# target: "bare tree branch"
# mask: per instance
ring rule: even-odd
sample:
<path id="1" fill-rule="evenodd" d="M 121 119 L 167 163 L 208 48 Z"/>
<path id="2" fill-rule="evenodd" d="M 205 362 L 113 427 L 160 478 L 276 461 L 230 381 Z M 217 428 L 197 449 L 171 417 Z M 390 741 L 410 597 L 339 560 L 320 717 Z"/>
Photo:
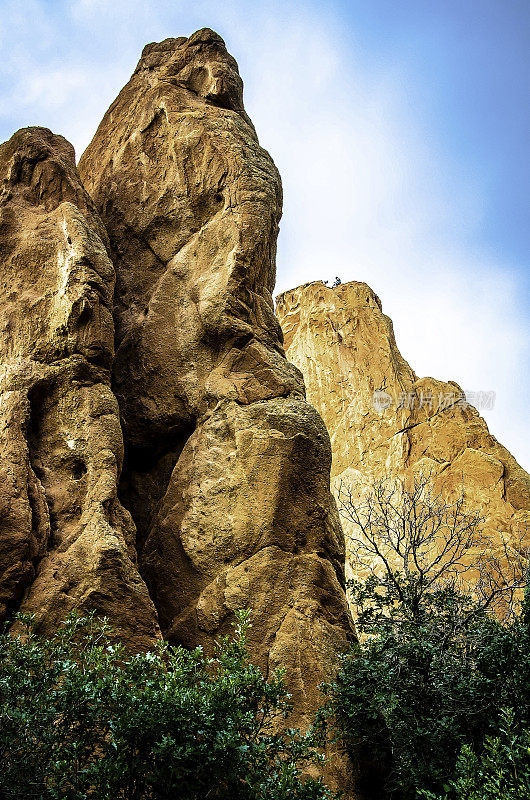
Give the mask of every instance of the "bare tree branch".
<path id="1" fill-rule="evenodd" d="M 399 599 L 412 615 L 419 614 L 433 593 L 447 590 L 473 597 L 474 602 L 469 621 L 477 614 L 487 611 L 505 620 L 517 612 L 523 586 L 527 583 L 529 558 L 526 529 L 521 531 L 516 542 L 500 531 L 494 542 L 483 531 L 484 518 L 478 512 L 467 510 L 463 491 L 453 502 L 434 490 L 431 473 L 418 473 L 408 482 L 396 479 L 375 481 L 364 501 L 356 501 L 350 486 L 342 483 L 339 490 L 339 512 L 350 524 L 348 533 L 352 566 L 359 577 L 377 579 L 382 591 Z"/>

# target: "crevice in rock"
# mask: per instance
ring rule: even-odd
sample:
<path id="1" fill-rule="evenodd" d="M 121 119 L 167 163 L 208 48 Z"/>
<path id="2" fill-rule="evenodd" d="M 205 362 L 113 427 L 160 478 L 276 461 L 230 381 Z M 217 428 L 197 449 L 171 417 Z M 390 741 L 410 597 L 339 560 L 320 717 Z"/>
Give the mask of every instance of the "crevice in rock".
<path id="1" fill-rule="evenodd" d="M 25 552 L 22 559 L 18 576 L 12 587 L 11 597 L 2 597 L 5 610 L 2 616 L 5 622 L 9 624 L 20 610 L 26 593 L 35 577 L 39 563 L 46 552 L 50 531 L 50 514 L 43 486 L 38 475 L 34 450 L 32 446 L 35 426 L 35 403 L 31 391 L 28 392 L 29 410 L 25 426 L 25 433 L 28 450 L 27 477 L 26 487 L 27 499 L 30 511 L 30 523 L 26 531 L 26 542 L 24 546 Z"/>
<path id="2" fill-rule="evenodd" d="M 27 427 L 27 438 L 30 467 L 42 492 L 42 499 L 46 505 L 48 530 L 45 545 L 34 560 L 35 569 L 38 562 L 53 543 L 54 530 L 55 526 L 52 512 L 48 504 L 45 487 L 45 472 L 40 453 L 42 436 L 41 426 L 43 414 L 43 409 L 45 397 L 50 388 L 48 383 L 43 384 L 39 382 L 32 387 L 28 393 L 28 397 L 30 404 L 30 410 Z M 34 507 L 32 503 L 32 519 L 34 514 Z"/>
<path id="3" fill-rule="evenodd" d="M 429 416 L 424 419 L 406 426 L 392 434 L 388 439 L 388 440 L 399 434 L 406 432 L 414 428 L 424 424 L 429 423 L 435 417 L 448 410 L 451 410 L 455 406 L 451 406 L 447 408 L 442 408 L 435 411 Z"/>
<path id="4" fill-rule="evenodd" d="M 425 420 L 421 420 L 423 421 L 413 423 L 400 429 L 393 434 L 389 437 L 388 438 L 390 439 L 400 434 L 408 431 L 422 424 L 424 424 Z"/>
<path id="5" fill-rule="evenodd" d="M 125 458 L 118 489 L 118 497 L 123 506 L 131 513 L 137 529 L 137 552 L 139 556 L 167 489 L 174 468 L 186 443 L 196 428 L 194 421 L 182 427 L 177 431 L 168 434 L 163 440 L 147 432 L 142 444 L 133 444 L 125 442 Z"/>
<path id="6" fill-rule="evenodd" d="M 226 91 L 215 95 L 211 94 L 206 95 L 205 99 L 207 103 L 214 106 L 222 109 L 235 111 L 233 104 L 229 95 Z"/>

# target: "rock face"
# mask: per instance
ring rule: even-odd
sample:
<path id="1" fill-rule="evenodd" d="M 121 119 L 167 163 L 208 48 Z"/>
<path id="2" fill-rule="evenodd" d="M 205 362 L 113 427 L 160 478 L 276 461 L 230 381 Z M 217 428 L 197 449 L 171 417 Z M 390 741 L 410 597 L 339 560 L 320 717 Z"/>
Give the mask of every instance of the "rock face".
<path id="1" fill-rule="evenodd" d="M 42 631 L 50 630 L 70 609 L 95 610 L 110 617 L 118 636 L 132 648 L 148 647 L 159 634 L 156 613 L 136 565 L 135 528 L 130 515 L 117 500 L 117 482 L 123 458 L 123 444 L 117 402 L 110 388 L 110 369 L 113 357 L 112 299 L 115 273 L 107 252 L 108 239 L 93 202 L 83 188 L 77 174 L 73 148 L 66 140 L 41 127 L 21 130 L 0 147 L 0 272 L 0 425 L 2 448 L 0 467 L 0 619 L 20 608 L 35 614 Z"/>
<path id="2" fill-rule="evenodd" d="M 321 417 L 306 401 L 302 374 L 286 361 L 271 295 L 275 278 L 275 248 L 282 201 L 279 175 L 268 153 L 259 146 L 255 131 L 243 108 L 241 78 L 221 38 L 208 29 L 187 38 L 177 38 L 146 46 L 133 76 L 109 109 L 78 167 L 108 231 L 116 273 L 114 386 L 121 413 L 126 447 L 125 464 L 119 491 L 123 504 L 130 510 L 137 526 L 141 570 L 157 609 L 163 633 L 170 641 L 211 650 L 216 637 L 230 629 L 236 609 L 252 610 L 251 655 L 265 672 L 283 665 L 295 707 L 295 722 L 303 724 L 319 702 L 318 686 L 329 674 L 333 653 L 353 637 L 343 586 L 344 540 L 334 500 L 329 490 L 330 441 Z"/>
<path id="3" fill-rule="evenodd" d="M 380 300 L 365 283 L 351 282 L 332 289 L 318 281 L 286 292 L 277 299 L 277 312 L 283 328 L 288 358 L 303 372 L 309 401 L 320 411 L 330 433 L 333 452 L 332 481 L 336 491 L 343 480 L 359 499 L 374 480 L 387 476 L 402 477 L 410 467 L 431 473 L 438 489 L 451 499 L 463 492 L 468 507 L 479 510 L 485 519 L 484 530 L 494 548 L 500 541 L 499 531 L 516 547 L 522 541 L 530 545 L 528 531 L 530 520 L 530 477 L 517 463 L 511 454 L 490 435 L 486 423 L 456 383 L 418 377 L 398 352 L 390 319 L 383 314 Z"/>

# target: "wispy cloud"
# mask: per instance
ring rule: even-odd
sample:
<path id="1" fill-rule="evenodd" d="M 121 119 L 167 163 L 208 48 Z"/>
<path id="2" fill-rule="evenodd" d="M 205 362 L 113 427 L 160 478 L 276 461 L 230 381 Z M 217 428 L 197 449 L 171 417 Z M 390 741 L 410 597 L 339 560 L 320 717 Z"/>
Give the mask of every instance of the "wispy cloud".
<path id="1" fill-rule="evenodd" d="M 82 0 L 58 2 L 4 0 L 0 34 L 4 59 L 0 71 L 0 121 L 5 139 L 19 124 L 45 124 L 72 140 L 78 153 L 85 147 L 107 106 L 128 77 L 145 42 L 187 33 L 206 25 L 219 30 L 239 62 L 246 86 L 246 103 L 264 146 L 271 151 L 283 175 L 285 207 L 278 257 L 278 291 L 319 277 L 366 281 L 381 297 L 385 311 L 393 317 L 399 348 L 418 373 L 457 381 L 464 389 L 497 391 L 496 408 L 484 413 L 494 433 L 526 467 L 530 467 L 530 436 L 526 422 L 526 404 L 530 395 L 528 329 L 520 272 L 502 253 L 485 246 L 482 234 L 489 188 L 440 145 L 433 122 L 414 107 L 416 76 L 406 58 L 372 58 L 368 49 L 351 43 L 362 39 L 335 4 L 230 1 L 221 4 L 203 0 L 194 5 L 166 0 Z"/>

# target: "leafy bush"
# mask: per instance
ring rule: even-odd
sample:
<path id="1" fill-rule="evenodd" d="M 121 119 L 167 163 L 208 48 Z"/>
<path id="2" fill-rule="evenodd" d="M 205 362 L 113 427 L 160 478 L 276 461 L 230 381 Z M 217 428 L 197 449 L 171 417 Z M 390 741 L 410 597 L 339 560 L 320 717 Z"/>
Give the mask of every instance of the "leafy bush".
<path id="1" fill-rule="evenodd" d="M 451 615 L 454 599 L 447 595 L 437 599 L 437 609 L 421 623 L 397 624 L 390 631 L 385 624 L 378 635 L 361 645 L 357 645 L 344 660 L 335 682 L 329 689 L 332 707 L 338 721 L 345 744 L 354 759 L 369 757 L 384 763 L 392 756 L 386 788 L 393 797 L 415 798 L 417 789 L 424 788 L 439 792 L 453 777 L 456 762 L 463 745 L 467 744 L 479 754 L 485 736 L 496 736 L 500 729 L 503 706 L 515 707 L 518 725 L 530 727 L 530 631 L 521 618 L 505 627 L 491 618 L 475 617 L 473 626 L 449 636 L 437 616 Z"/>
<path id="2" fill-rule="evenodd" d="M 497 736 L 487 736 L 480 754 L 476 753 L 468 744 L 463 747 L 457 762 L 455 771 L 456 775 L 455 779 L 450 781 L 442 797 L 427 791 L 420 791 L 419 796 L 428 800 L 446 800 L 450 797 L 456 800 L 520 800 L 530 797 L 530 730 L 517 731 L 514 710 L 506 710 L 501 713 L 499 732 Z"/>
<path id="3" fill-rule="evenodd" d="M 462 578 L 469 565 L 468 546 L 480 536 L 479 516 L 467 513 L 459 502 L 453 505 L 429 494 L 427 482 L 421 478 L 410 490 L 379 487 L 364 509 L 350 508 L 350 519 L 357 518 L 364 538 L 357 551 L 364 557 L 365 577 L 349 582 L 361 640 L 344 659 L 335 681 L 329 688 L 330 708 L 326 713 L 334 715 L 342 742 L 354 759 L 386 765 L 385 790 L 391 797 L 412 800 L 420 790 L 442 796 L 447 785 L 450 798 L 469 798 L 460 788 L 476 779 L 482 782 L 481 772 L 492 766 L 491 759 L 500 758 L 507 741 L 501 736 L 505 708 L 514 709 L 514 723 L 519 731 L 530 730 L 530 595 L 528 591 L 522 609 L 516 614 L 515 591 L 522 583 L 518 560 L 501 567 L 512 571 L 513 581 L 497 585 L 487 576 L 475 594 L 466 593 Z M 502 625 L 490 612 L 492 606 L 509 610 Z M 440 541 L 448 560 L 438 558 Z M 517 745 L 521 754 L 526 746 L 524 735 Z"/>
<path id="4" fill-rule="evenodd" d="M 40 638 L 32 630 L 30 618 L 21 618 L 26 627 L 25 636 L 0 635 L 0 796 L 5 799 L 70 800 L 195 800 L 263 800 L 322 800 L 329 796 L 319 781 L 300 779 L 302 768 L 317 759 L 313 737 L 282 728 L 281 724 L 289 710 L 288 694 L 279 674 L 266 681 L 259 670 L 248 662 L 246 646 L 247 621 L 241 616 L 233 639 L 223 638 L 215 658 L 207 662 L 200 649 L 189 651 L 160 643 L 152 653 L 130 656 L 110 640 L 107 626 L 94 618 L 71 618 L 49 639 Z"/>

